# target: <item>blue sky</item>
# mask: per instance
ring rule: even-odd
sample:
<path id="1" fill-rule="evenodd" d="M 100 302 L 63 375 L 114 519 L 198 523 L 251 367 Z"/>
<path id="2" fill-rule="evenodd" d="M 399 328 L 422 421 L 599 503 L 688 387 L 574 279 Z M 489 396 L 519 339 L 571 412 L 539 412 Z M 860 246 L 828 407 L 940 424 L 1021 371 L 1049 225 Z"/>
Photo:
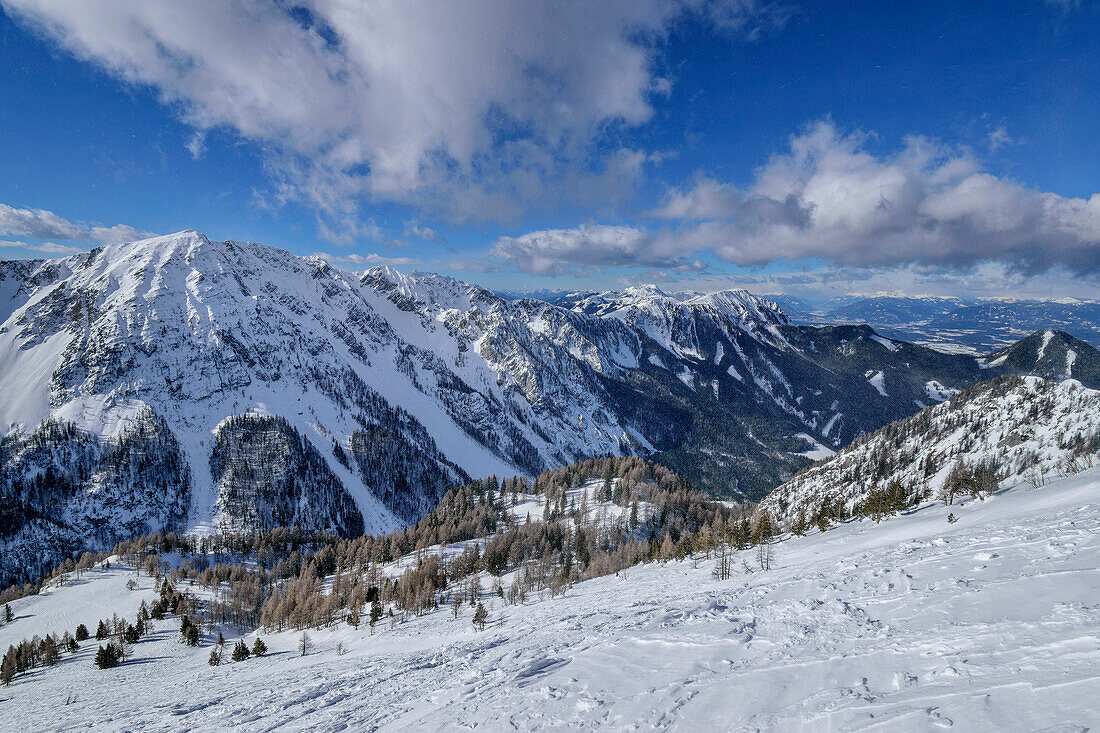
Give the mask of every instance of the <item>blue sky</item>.
<path id="1" fill-rule="evenodd" d="M 895 290 L 913 293 L 1100 297 L 1100 42 L 1100 5 L 1090 1 L 798 3 L 757 0 L 639 0 L 631 3 L 519 4 L 492 0 L 376 6 L 332 0 L 262 3 L 243 0 L 180 4 L 120 0 L 109 5 L 0 0 L 0 257 L 57 256 L 110 241 L 195 227 L 215 239 L 247 239 L 327 257 L 348 270 L 379 263 L 444 272 L 498 288 L 587 288 L 655 281 L 671 289 L 730 287 L 822 297 L 852 291 Z"/>

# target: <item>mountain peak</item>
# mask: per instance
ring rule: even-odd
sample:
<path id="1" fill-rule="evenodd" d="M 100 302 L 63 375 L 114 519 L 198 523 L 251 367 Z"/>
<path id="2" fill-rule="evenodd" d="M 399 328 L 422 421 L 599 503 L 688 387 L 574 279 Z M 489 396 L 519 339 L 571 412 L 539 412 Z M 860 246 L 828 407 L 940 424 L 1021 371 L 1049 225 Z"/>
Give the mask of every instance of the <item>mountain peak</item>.
<path id="1" fill-rule="evenodd" d="M 1075 379 L 1090 388 L 1100 388 L 1100 350 L 1060 329 L 1045 328 L 1037 331 L 1021 340 L 982 359 L 981 364 L 985 367 L 1003 367 L 1020 373 L 1034 374 L 1053 380 Z"/>

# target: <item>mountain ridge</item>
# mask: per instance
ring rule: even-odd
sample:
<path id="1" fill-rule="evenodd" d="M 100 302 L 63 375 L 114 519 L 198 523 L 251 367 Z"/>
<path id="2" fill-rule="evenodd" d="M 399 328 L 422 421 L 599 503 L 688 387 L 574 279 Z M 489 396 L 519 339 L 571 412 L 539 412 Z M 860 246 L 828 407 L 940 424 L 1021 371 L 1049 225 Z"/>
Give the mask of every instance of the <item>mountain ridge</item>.
<path id="1" fill-rule="evenodd" d="M 227 419 L 250 415 L 285 422 L 285 428 L 252 419 L 246 432 L 232 439 L 237 460 L 273 460 L 269 475 L 308 474 L 309 482 L 276 483 L 329 504 L 302 512 L 319 530 L 355 531 L 342 507 L 355 506 L 367 532 L 412 522 L 450 486 L 474 476 L 525 474 L 599 455 L 650 454 L 714 496 L 754 500 L 811 462 L 803 453 L 835 448 L 981 380 L 1011 371 L 1016 362 L 994 365 L 882 337 L 867 326 L 796 326 L 774 301 L 737 290 L 681 297 L 650 286 L 576 297 L 557 306 L 533 299 L 511 300 L 455 278 L 379 267 L 348 274 L 321 260 L 253 243 L 213 242 L 194 229 L 174 235 L 108 246 L 66 258 L 0 266 L 3 323 L 0 327 L 0 431 L 32 433 L 46 420 L 61 421 L 110 441 L 148 409 L 177 443 L 191 480 L 185 528 L 202 533 L 249 526 L 229 494 L 257 496 L 278 517 L 284 496 L 216 478 L 211 455 Z M 21 507 L 23 480 L 10 463 L 0 467 L 0 502 Z M 73 501 L 92 488 L 72 480 Z M 1093 362 L 1082 346 L 1078 370 Z"/>

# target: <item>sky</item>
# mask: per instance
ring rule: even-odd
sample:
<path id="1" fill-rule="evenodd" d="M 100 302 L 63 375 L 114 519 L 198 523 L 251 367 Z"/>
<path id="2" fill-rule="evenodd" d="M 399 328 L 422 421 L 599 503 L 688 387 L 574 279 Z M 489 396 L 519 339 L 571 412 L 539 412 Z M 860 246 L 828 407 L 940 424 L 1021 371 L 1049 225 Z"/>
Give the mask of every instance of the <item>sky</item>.
<path id="1" fill-rule="evenodd" d="M 197 228 L 211 238 L 257 241 L 358 271 L 377 264 L 439 272 L 502 290 L 617 288 L 649 281 L 675 291 L 733 287 L 819 299 L 857 291 L 946 295 L 1100 298 L 1100 1 L 1040 0 L 905 3 L 742 0 L 631 0 L 627 2 L 408 2 L 208 0 L 180 3 L 151 0 L 0 0 L 0 258 L 66 256 L 104 243 Z"/>

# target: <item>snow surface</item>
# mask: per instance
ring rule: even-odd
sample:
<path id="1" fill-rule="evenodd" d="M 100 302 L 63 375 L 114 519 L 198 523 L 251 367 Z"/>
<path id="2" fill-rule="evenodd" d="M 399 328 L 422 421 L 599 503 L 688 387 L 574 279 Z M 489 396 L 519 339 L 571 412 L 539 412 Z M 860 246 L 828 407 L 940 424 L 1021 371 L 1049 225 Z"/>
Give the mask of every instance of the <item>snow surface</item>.
<path id="1" fill-rule="evenodd" d="M 802 439 L 810 444 L 811 448 L 798 454 L 816 461 L 833 455 L 837 452 L 822 444 L 810 435 L 806 433 L 800 433 L 795 436 Z"/>
<path id="2" fill-rule="evenodd" d="M 937 402 L 942 402 L 951 398 L 955 395 L 959 393 L 960 389 L 945 386 L 936 380 L 929 380 L 924 386 L 924 390 L 930 399 Z"/>
<path id="3" fill-rule="evenodd" d="M 869 377 L 867 381 L 872 385 L 881 396 L 885 397 L 889 396 L 885 388 L 885 383 L 884 374 L 882 371 L 878 371 Z"/>
<path id="4" fill-rule="evenodd" d="M 1042 361 L 1046 349 L 1050 343 L 1054 335 L 1053 330 L 1045 330 L 1043 333 L 1043 339 L 1037 353 L 1036 362 Z"/>
<path id="5" fill-rule="evenodd" d="M 899 348 L 900 344 L 889 339 L 880 336 L 876 334 L 872 334 L 871 339 L 882 345 L 890 351 L 893 352 Z"/>
<path id="6" fill-rule="evenodd" d="M 263 635 L 272 652 L 263 658 L 208 667 L 209 649 L 180 645 L 176 619 L 160 622 L 154 635 L 136 645 L 133 659 L 114 671 L 93 668 L 94 640 L 53 668 L 37 670 L 0 689 L 0 714 L 7 730 L 434 730 L 479 727 L 487 730 L 580 729 L 768 730 L 989 731 L 1083 731 L 1100 723 L 1100 468 L 1035 489 L 1017 485 L 986 501 L 946 507 L 934 504 L 878 524 L 856 521 L 777 544 L 772 570 L 747 572 L 754 553 L 739 553 L 731 580 L 712 580 L 713 560 L 655 563 L 579 584 L 564 595 L 512 607 L 487 598 L 493 626 L 475 633 L 468 606 L 455 621 L 448 607 L 389 627 L 310 631 L 316 648 L 304 658 L 294 652 L 298 633 Z M 94 622 L 112 610 L 132 616 L 151 581 L 138 577 L 139 590 L 125 591 L 123 570 L 91 571 L 78 583 L 14 602 L 17 619 L 0 628 L 0 645 L 27 635 Z"/>

